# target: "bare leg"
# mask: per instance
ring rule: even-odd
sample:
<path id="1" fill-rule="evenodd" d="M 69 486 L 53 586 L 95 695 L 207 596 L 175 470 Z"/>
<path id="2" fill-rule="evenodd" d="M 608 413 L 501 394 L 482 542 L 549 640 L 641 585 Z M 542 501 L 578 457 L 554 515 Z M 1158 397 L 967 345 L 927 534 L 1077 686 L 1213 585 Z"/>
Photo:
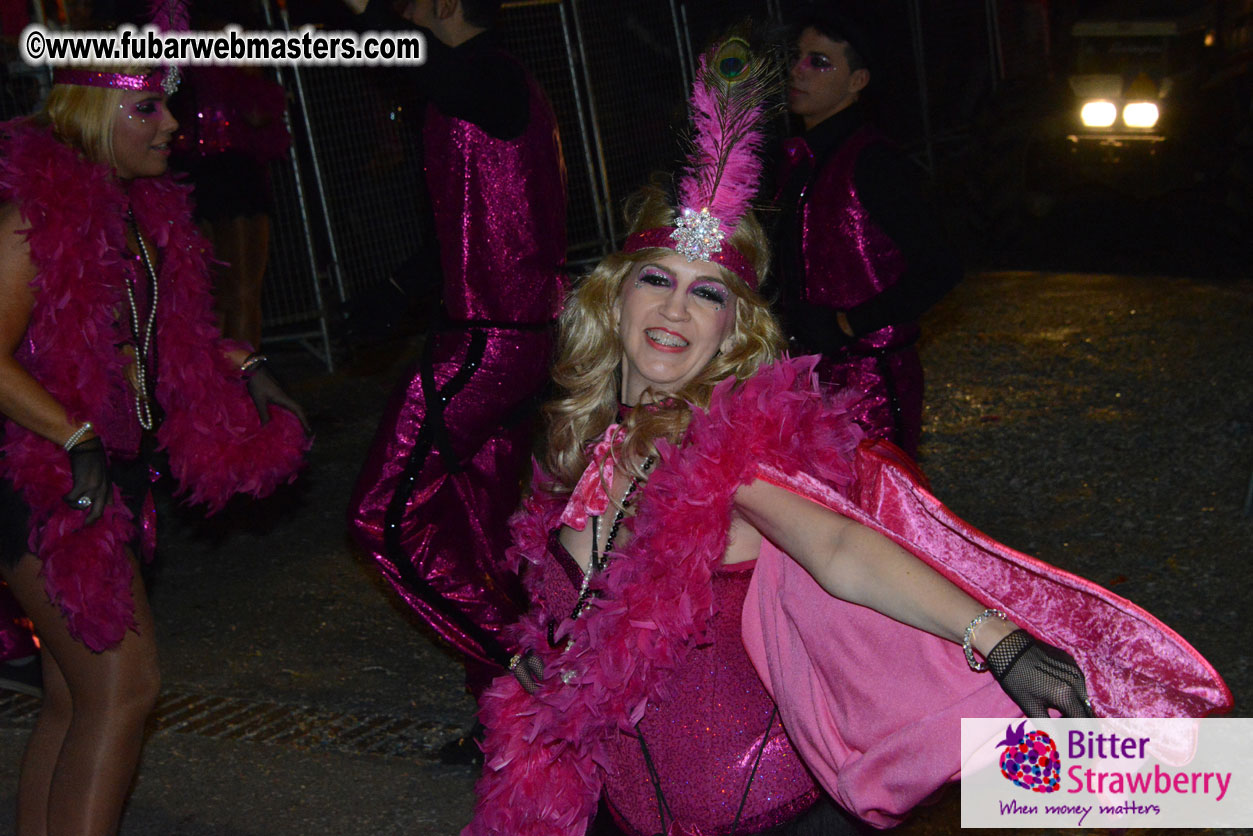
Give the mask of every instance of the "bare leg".
<path id="1" fill-rule="evenodd" d="M 223 335 L 229 338 L 244 341 L 257 348 L 261 338 L 261 290 L 268 259 L 270 224 L 267 214 L 247 215 L 202 222 L 201 229 L 213 245 L 215 258 L 226 263 L 215 270 L 215 305 Z"/>
<path id="2" fill-rule="evenodd" d="M 239 313 L 238 338 L 247 342 L 255 348 L 259 348 L 262 334 L 262 322 L 261 299 L 263 281 L 267 267 L 270 235 L 270 217 L 263 213 L 236 219 L 242 240 L 243 272 L 238 285 L 239 301 Z"/>
<path id="3" fill-rule="evenodd" d="M 129 630 L 119 645 L 97 654 L 70 636 L 60 610 L 48 600 L 39 573 L 40 562 L 29 554 L 4 576 L 36 628 L 44 653 L 45 698 L 24 759 L 19 790 L 18 836 L 107 836 L 116 832 L 122 808 L 138 763 L 145 721 L 157 699 L 159 682 L 154 625 L 140 574 L 136 568 L 132 585 L 138 633 Z"/>
<path id="4" fill-rule="evenodd" d="M 218 320 L 219 328 L 223 335 L 229 338 L 236 338 L 227 328 L 232 328 L 236 318 L 236 306 L 234 273 L 242 257 L 238 247 L 239 241 L 230 228 L 229 219 L 203 220 L 199 223 L 200 232 L 211 242 L 214 260 L 224 263 L 210 265 L 213 286 L 214 310 Z"/>
<path id="5" fill-rule="evenodd" d="M 22 760 L 18 792 L 17 828 L 18 834 L 43 834 L 47 832 L 48 797 L 58 757 L 70 724 L 72 713 L 72 700 L 67 683 L 49 652 L 42 649 L 43 702 Z"/>

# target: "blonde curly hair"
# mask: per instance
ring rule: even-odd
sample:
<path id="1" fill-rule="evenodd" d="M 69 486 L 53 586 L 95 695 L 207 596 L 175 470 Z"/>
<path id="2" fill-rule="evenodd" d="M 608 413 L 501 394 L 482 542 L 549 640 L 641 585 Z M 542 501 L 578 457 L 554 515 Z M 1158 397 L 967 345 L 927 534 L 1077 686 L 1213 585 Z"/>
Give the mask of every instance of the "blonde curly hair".
<path id="1" fill-rule="evenodd" d="M 561 314 L 553 378 L 560 395 L 545 405 L 546 445 L 545 466 L 557 489 L 572 490 L 587 466 L 588 449 L 618 417 L 623 347 L 612 312 L 626 281 L 641 264 L 672 254 L 667 248 L 649 248 L 630 253 L 616 252 L 607 256 L 572 289 Z M 692 380 L 653 408 L 633 410 L 623 421 L 625 437 L 619 454 L 624 471 L 639 476 L 643 459 L 656 453 L 655 442 L 660 437 L 678 442 L 687 426 L 691 406 L 707 406 L 714 385 L 729 377 L 743 381 L 779 356 L 784 343 L 781 331 L 762 295 L 729 270 L 719 265 L 721 277 L 735 298 L 735 323 L 728 350 L 719 354 Z M 673 225 L 675 213 L 663 190 L 654 185 L 637 192 L 627 203 L 626 213 L 631 233 Z M 733 246 L 748 260 L 764 284 L 769 263 L 769 247 L 762 228 L 750 211 L 723 245 Z"/>

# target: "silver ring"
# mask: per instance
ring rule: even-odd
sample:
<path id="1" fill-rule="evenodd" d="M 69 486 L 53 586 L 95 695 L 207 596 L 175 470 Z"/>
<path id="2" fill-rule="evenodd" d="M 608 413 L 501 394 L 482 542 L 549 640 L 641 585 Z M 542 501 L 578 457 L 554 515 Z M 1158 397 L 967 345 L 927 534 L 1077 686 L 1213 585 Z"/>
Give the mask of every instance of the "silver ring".
<path id="1" fill-rule="evenodd" d="M 92 507 L 93 501 L 89 496 L 83 495 L 78 498 L 75 503 L 78 508 L 85 509 Z"/>

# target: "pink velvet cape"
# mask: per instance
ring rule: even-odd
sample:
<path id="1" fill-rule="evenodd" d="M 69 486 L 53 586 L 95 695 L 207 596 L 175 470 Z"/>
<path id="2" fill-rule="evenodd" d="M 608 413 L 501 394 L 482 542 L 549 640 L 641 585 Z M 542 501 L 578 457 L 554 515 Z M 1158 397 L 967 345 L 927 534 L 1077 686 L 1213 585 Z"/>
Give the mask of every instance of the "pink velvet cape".
<path id="1" fill-rule="evenodd" d="M 142 231 L 157 247 L 159 264 L 155 395 L 166 416 L 157 431 L 158 445 L 169 453 L 170 470 L 188 500 L 218 511 L 235 492 L 261 496 L 295 477 L 310 443 L 294 415 L 277 409 L 263 427 L 242 378 L 223 352 L 245 346 L 221 339 L 213 317 L 208 266 L 209 246 L 191 222 L 190 189 L 167 176 L 136 179 L 125 192 L 109 166 L 94 163 L 52 137 L 49 130 L 21 120 L 0 125 L 0 199 L 16 203 L 26 224 L 23 233 L 37 274 L 31 285 L 36 299 L 17 360 L 67 411 L 71 422 L 93 421 L 110 455 L 133 456 L 138 448 L 139 431 L 120 345 L 131 342 L 125 287 L 142 270 L 127 252 L 125 221 L 128 202 Z M 5 426 L 1 475 L 10 479 L 31 510 L 30 550 L 39 557 L 48 597 L 60 606 L 72 635 L 97 652 L 116 644 L 134 624 L 131 590 L 132 567 L 124 549 L 134 536 L 134 522 L 116 487 L 102 518 L 85 527 L 85 513 L 61 501 L 72 485 L 68 457 L 59 445 L 8 421 Z"/>
<path id="2" fill-rule="evenodd" d="M 486 759 L 476 813 L 464 836 L 581 836 L 596 808 L 607 735 L 634 726 L 648 700 L 667 696 L 667 674 L 704 633 L 712 612 L 711 573 L 724 556 L 735 489 L 759 477 L 784 485 L 887 534 L 943 571 L 984 603 L 1001 606 L 1039 637 L 1072 651 L 1083 666 L 1098 713 L 1114 715 L 1196 716 L 1230 706 L 1230 694 L 1216 673 L 1182 639 L 1138 608 L 1099 587 L 993 543 L 954 517 L 932 499 L 911 506 L 885 447 L 856 451 L 864 435 L 848 418 L 848 395 L 823 396 L 813 371 L 817 356 L 776 363 L 739 385 L 729 379 L 716 388 L 708 410 L 695 410 L 682 446 L 660 445 L 661 462 L 651 475 L 631 524 L 634 536 L 593 583 L 603 593 L 580 619 L 571 621 L 566 613 L 532 612 L 518 625 L 518 644 L 540 653 L 547 678 L 534 696 L 526 693 L 511 676 L 498 679 L 481 700 Z M 968 673 L 959 647 L 844 602 L 810 620 L 791 612 L 815 605 L 814 583 L 799 606 L 778 604 L 797 585 L 792 560 L 766 547 L 745 610 L 746 642 L 803 757 L 844 805 L 875 824 L 889 824 L 958 773 L 959 755 L 953 739 L 922 738 L 917 730 L 952 729 L 953 717 L 1019 713 L 989 677 Z M 541 492 L 530 498 L 514 521 L 515 559 L 532 562 L 528 584 L 542 589 L 546 538 L 561 513 L 562 501 Z M 553 650 L 545 626 L 554 617 L 562 620 L 556 635 L 574 640 L 570 650 Z M 954 535 L 973 537 L 978 546 L 951 556 Z M 1059 595 L 1064 612 L 1042 606 Z M 912 667 L 926 687 L 907 678 Z M 925 495 L 911 476 L 913 496 Z"/>
<path id="3" fill-rule="evenodd" d="M 989 674 L 972 672 L 957 645 L 827 594 L 798 563 L 766 542 L 762 550 L 742 615 L 745 645 L 799 753 L 818 779 L 840 804 L 876 827 L 891 827 L 958 773 L 961 717 L 1019 717 L 1021 712 Z M 873 441 L 859 447 L 855 462 L 858 477 L 853 489 L 843 494 L 804 474 L 765 469 L 758 476 L 807 497 L 888 536 L 984 604 L 1005 610 L 1014 622 L 1046 641 L 1069 650 L 1084 671 L 1094 712 L 1105 717 L 1199 717 L 1231 708 L 1232 694 L 1212 666 L 1179 635 L 1138 606 L 1086 580 L 1004 546 L 965 523 L 931 495 L 907 458 L 889 442 Z"/>

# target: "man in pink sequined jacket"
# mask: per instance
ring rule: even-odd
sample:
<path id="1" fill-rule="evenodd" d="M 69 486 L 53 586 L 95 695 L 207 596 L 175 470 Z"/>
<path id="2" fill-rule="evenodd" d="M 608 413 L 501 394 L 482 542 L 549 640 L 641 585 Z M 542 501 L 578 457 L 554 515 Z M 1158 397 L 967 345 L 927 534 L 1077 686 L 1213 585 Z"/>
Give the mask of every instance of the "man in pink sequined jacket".
<path id="1" fill-rule="evenodd" d="M 530 449 L 532 404 L 546 382 L 552 340 L 551 325 L 562 292 L 565 245 L 565 175 L 555 116 L 541 88 L 516 60 L 498 46 L 491 31 L 499 0 L 422 0 L 408 4 L 404 20 L 392 14 L 388 2 L 373 1 L 357 20 L 361 30 L 419 29 L 426 37 L 428 62 L 407 70 L 407 79 L 427 102 L 423 136 L 424 165 L 442 268 L 442 309 L 419 360 L 388 405 L 354 491 L 348 516 L 353 533 L 409 607 L 465 656 L 468 688 L 477 696 L 513 653 L 499 638 L 500 629 L 518 619 L 522 597 L 517 577 L 503 568 L 507 517 L 517 506 Z"/>
<path id="2" fill-rule="evenodd" d="M 832 10 L 813 6 L 799 17 L 795 57 L 789 75 L 788 108 L 804 125 L 805 133 L 788 141 L 778 181 L 781 213 L 774 235 L 776 268 L 782 287 L 779 312 L 797 353 L 822 353 L 819 375 L 827 384 L 864 393 L 856 417 L 871 437 L 889 439 L 915 456 L 921 432 L 924 376 L 915 346 L 919 336 L 918 318 L 958 282 L 962 274 L 961 264 L 947 246 L 910 173 L 913 167 L 867 120 L 860 100 L 872 77 L 868 61 L 873 49 L 865 25 Z"/>

